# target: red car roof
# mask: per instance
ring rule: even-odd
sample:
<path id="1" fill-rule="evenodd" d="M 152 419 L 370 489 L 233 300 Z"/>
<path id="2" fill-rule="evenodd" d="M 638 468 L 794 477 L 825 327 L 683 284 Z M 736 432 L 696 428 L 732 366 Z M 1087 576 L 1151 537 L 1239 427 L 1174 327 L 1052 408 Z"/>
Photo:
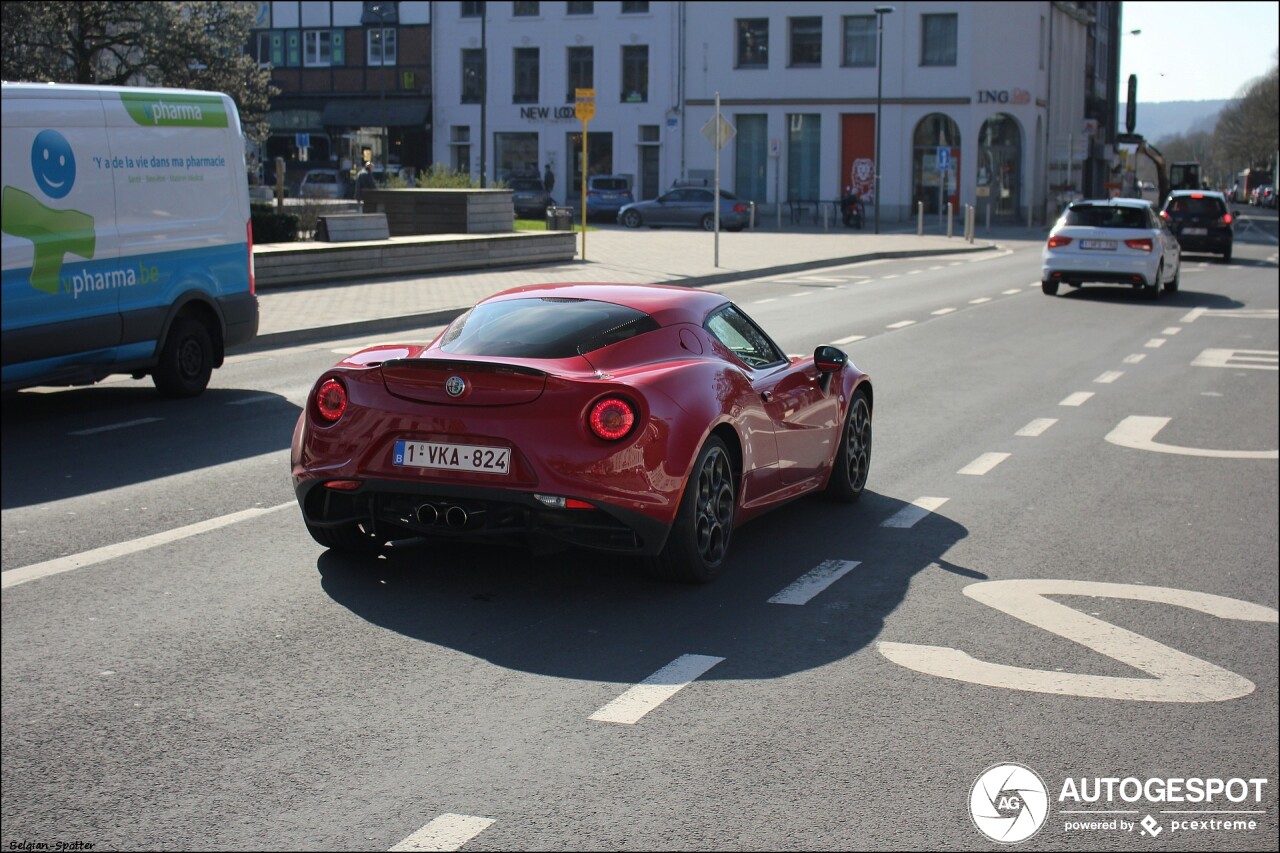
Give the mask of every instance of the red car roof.
<path id="1" fill-rule="evenodd" d="M 688 322 L 700 326 L 711 311 L 728 302 L 725 296 L 713 292 L 677 286 L 597 283 L 563 283 L 559 284 L 532 285 L 505 290 L 481 301 L 486 302 L 538 297 L 585 299 L 626 306 L 648 314 L 662 327 Z"/>

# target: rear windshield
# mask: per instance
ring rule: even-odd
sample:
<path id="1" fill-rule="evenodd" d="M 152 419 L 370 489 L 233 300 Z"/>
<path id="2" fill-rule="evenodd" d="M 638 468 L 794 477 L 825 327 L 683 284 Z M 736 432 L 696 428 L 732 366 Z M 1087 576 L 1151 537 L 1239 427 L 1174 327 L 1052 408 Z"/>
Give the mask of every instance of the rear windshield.
<path id="1" fill-rule="evenodd" d="M 593 178 L 590 182 L 592 188 L 597 190 L 618 191 L 624 191 L 628 189 L 627 181 L 623 178 Z"/>
<path id="2" fill-rule="evenodd" d="M 511 179 L 508 183 L 508 187 L 515 191 L 543 191 L 543 186 L 541 181 L 532 179 Z"/>
<path id="3" fill-rule="evenodd" d="M 337 183 L 337 175 L 332 173 L 308 173 L 305 177 L 305 182 L 310 183 Z"/>
<path id="4" fill-rule="evenodd" d="M 647 314 L 628 307 L 593 300 L 558 298 L 528 298 L 481 304 L 454 321 L 443 336 L 441 348 L 450 354 L 553 359 L 573 357 L 658 328 L 658 324 Z"/>
<path id="5" fill-rule="evenodd" d="M 1222 200 L 1216 197 L 1206 196 L 1199 197 L 1189 196 L 1181 196 L 1170 199 L 1167 209 L 1170 214 L 1175 215 L 1211 217 L 1221 216 L 1225 211 L 1225 206 Z"/>
<path id="6" fill-rule="evenodd" d="M 1151 225 L 1147 209 L 1127 206 L 1078 205 L 1070 207 L 1065 214 L 1065 225 L 1113 228 L 1149 229 Z"/>

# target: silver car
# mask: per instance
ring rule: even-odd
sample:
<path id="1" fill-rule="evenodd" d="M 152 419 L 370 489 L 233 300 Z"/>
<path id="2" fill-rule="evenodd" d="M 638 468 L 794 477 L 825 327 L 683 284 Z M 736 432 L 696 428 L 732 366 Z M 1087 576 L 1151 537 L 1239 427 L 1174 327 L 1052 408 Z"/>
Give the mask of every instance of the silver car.
<path id="1" fill-rule="evenodd" d="M 1062 282 L 1077 288 L 1087 281 L 1129 285 L 1156 299 L 1162 290 L 1175 293 L 1179 285 L 1181 255 L 1177 238 L 1146 201 L 1123 198 L 1071 202 L 1051 230 L 1042 254 L 1042 290 L 1047 295 L 1056 295 Z"/>
<path id="2" fill-rule="evenodd" d="M 673 189 L 655 199 L 632 203 L 622 207 L 618 213 L 618 221 L 627 227 L 636 228 L 643 226 L 654 228 L 665 226 L 686 226 L 699 227 L 707 231 L 714 230 L 713 192 L 709 189 L 694 187 L 684 187 Z M 752 202 L 741 199 L 729 192 L 720 190 L 720 224 L 725 230 L 740 231 L 750 223 Z"/>

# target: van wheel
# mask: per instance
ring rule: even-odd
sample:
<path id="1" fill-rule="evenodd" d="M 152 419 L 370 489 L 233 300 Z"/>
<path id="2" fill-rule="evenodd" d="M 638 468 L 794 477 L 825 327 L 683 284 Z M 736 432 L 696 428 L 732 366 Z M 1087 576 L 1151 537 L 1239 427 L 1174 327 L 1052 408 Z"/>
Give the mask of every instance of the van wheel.
<path id="1" fill-rule="evenodd" d="M 153 380 L 156 387 L 163 396 L 177 398 L 197 396 L 205 390 L 211 377 L 214 360 L 213 346 L 209 331 L 202 322 L 191 318 L 179 317 L 173 323 L 160 354 L 159 361 L 153 372 Z"/>

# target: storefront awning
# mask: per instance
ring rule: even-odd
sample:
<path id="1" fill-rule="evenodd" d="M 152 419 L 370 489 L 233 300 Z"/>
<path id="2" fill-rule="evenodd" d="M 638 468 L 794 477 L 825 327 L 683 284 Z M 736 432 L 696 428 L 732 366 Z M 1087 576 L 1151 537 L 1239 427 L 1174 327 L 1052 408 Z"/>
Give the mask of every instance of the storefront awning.
<path id="1" fill-rule="evenodd" d="M 418 100 L 410 102 L 373 100 L 369 101 L 330 102 L 324 107 L 321 124 L 328 127 L 425 127 L 429 119 L 430 101 Z"/>

